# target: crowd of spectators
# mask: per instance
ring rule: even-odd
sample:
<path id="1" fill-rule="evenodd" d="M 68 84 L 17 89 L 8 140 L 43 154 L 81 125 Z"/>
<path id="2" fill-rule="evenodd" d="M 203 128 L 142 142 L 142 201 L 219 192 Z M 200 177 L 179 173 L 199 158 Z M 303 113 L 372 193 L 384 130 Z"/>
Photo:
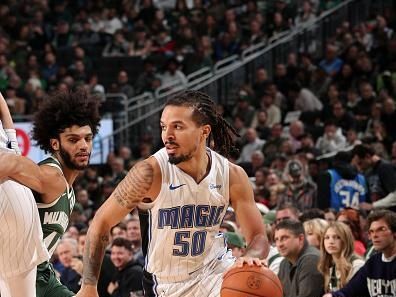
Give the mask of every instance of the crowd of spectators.
<path id="1" fill-rule="evenodd" d="M 352 27 L 348 22 L 341 23 L 336 35 L 327 42 L 324 57 L 317 60 L 308 53 L 289 53 L 286 64 L 276 64 L 271 80 L 262 66 L 257 69 L 254 81 L 248 82 L 239 90 L 236 106 L 218 106 L 218 110 L 236 129 L 242 137 L 235 142 L 240 151 L 229 159 L 242 166 L 251 180 L 257 204 L 262 212 L 270 240 L 278 231 L 300 235 L 302 226 L 289 223 L 274 227 L 286 219 L 306 221 L 305 232 L 309 243 L 321 253 L 309 251 L 313 261 L 333 258 L 325 246 L 336 232 L 349 246 L 353 243 L 354 251 L 344 255 L 341 277 L 332 280 L 331 260 L 320 260 L 325 291 L 338 289 L 345 285 L 357 268 L 348 266 L 344 262 L 359 259 L 372 252 L 369 239 L 364 231 L 367 212 L 375 208 L 383 207 L 391 209 L 395 207 L 396 153 L 396 50 L 395 19 L 378 14 L 374 18 Z M 185 80 L 186 74 L 233 54 L 237 54 L 250 45 L 264 41 L 292 27 L 312 20 L 323 11 L 336 5 L 341 1 L 301 1 L 301 6 L 289 1 L 154 1 L 42 1 L 29 2 L 7 1 L 0 6 L 0 86 L 14 117 L 32 114 L 48 92 L 83 87 L 90 92 L 104 95 L 108 91 L 119 91 L 130 97 L 176 79 Z M 135 147 L 120 146 L 108 156 L 107 163 L 102 166 L 91 166 L 81 175 L 75 185 L 76 205 L 70 221 L 70 226 L 53 260 L 62 280 L 71 290 L 78 291 L 81 275 L 81 258 L 87 227 L 95 212 L 111 193 L 135 162 L 147 157 L 159 147 L 151 135 L 145 135 Z M 100 284 L 100 296 L 129 296 L 130 292 L 139 295 L 143 289 L 127 275 L 141 275 L 142 256 L 139 220 L 135 211 L 122 223 L 112 229 L 112 240 L 104 261 Z M 144 62 L 143 71 L 132 82 L 128 69 L 120 69 L 114 82 L 108 85 L 102 83 L 94 65 L 102 57 L 124 56 L 141 58 Z M 231 208 L 222 227 L 228 232 L 230 245 L 238 256 L 243 252 L 244 244 Z M 350 188 L 339 190 L 333 180 L 345 181 Z M 275 250 L 268 259 L 270 265 L 280 255 Z M 164 69 L 157 68 L 158 57 L 165 58 Z M 334 224 L 334 220 L 345 223 L 350 229 Z M 299 249 L 307 247 L 304 240 Z M 278 238 L 278 249 L 283 246 Z M 279 260 L 276 269 L 279 273 Z"/>
<path id="2" fill-rule="evenodd" d="M 173 80 L 186 81 L 186 75 L 205 66 L 212 66 L 217 61 L 234 54 L 240 54 L 243 49 L 260 42 L 266 42 L 281 32 L 301 23 L 310 21 L 322 12 L 342 2 L 338 0 L 296 1 L 244 1 L 238 0 L 220 1 L 216 0 L 138 1 L 70 1 L 66 0 L 8 1 L 0 3 L 0 89 L 11 106 L 11 111 L 15 118 L 32 114 L 47 92 L 57 89 L 66 90 L 78 87 L 84 87 L 89 91 L 103 96 L 107 92 L 123 92 L 128 98 L 146 91 L 153 91 L 161 85 Z M 128 68 L 114 70 L 115 64 L 107 63 L 104 70 L 97 66 L 106 57 L 128 57 L 135 62 Z M 116 77 L 108 76 L 116 73 Z"/>

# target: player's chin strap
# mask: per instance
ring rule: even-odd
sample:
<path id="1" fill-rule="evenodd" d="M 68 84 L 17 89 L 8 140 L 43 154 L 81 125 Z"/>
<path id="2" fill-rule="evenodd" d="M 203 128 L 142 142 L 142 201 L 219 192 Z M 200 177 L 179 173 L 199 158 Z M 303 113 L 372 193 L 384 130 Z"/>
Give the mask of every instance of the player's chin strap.
<path id="1" fill-rule="evenodd" d="M 8 138 L 8 140 L 7 147 L 13 150 L 19 155 L 21 155 L 21 151 L 19 147 L 16 135 L 16 130 L 14 129 L 4 129 L 5 132 Z"/>

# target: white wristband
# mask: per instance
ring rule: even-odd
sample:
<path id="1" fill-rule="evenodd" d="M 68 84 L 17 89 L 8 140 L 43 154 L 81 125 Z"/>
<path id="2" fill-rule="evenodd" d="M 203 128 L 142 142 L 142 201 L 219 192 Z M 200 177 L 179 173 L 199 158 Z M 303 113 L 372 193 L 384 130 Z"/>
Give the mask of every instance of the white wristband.
<path id="1" fill-rule="evenodd" d="M 16 153 L 20 155 L 21 153 L 18 143 L 16 135 L 16 130 L 14 129 L 4 129 L 4 130 L 7 135 L 9 142 L 8 146 L 16 152 Z"/>

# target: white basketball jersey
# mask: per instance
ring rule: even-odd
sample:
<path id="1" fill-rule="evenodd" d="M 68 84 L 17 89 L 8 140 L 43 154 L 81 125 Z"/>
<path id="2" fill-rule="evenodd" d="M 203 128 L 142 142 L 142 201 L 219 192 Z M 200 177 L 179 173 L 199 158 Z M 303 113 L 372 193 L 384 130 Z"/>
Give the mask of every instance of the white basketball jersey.
<path id="1" fill-rule="evenodd" d="M 148 246 L 145 269 L 155 277 L 157 281 L 172 282 L 185 280 L 192 274 L 209 263 L 222 257 L 227 250 L 223 234 L 219 233 L 219 228 L 229 204 L 229 167 L 228 160 L 210 149 L 206 150 L 211 158 L 211 167 L 209 173 L 199 184 L 190 176 L 176 166 L 169 163 L 166 149 L 161 149 L 154 156 L 158 162 L 162 173 L 162 185 L 159 195 L 152 204 L 139 205 L 139 209 L 150 207 L 149 211 Z"/>
<path id="2" fill-rule="evenodd" d="M 39 215 L 33 195 L 30 189 L 18 183 L 11 180 L 2 180 L 0 183 L 0 277 L 7 278 L 14 277 L 31 269 L 41 263 L 49 259 L 49 255 L 42 239 L 43 235 L 41 228 Z"/>

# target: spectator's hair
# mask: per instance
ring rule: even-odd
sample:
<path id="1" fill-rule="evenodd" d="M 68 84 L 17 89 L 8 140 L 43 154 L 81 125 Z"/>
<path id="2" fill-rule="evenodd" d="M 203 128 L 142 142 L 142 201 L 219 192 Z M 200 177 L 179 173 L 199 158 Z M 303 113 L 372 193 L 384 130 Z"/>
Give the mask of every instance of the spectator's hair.
<path id="1" fill-rule="evenodd" d="M 207 143 L 210 143 L 212 139 L 214 143 L 214 150 L 227 157 L 231 154 L 234 149 L 233 140 L 233 135 L 240 136 L 237 132 L 224 118 L 220 116 L 216 109 L 216 105 L 212 99 L 206 94 L 199 91 L 191 90 L 187 90 L 180 93 L 166 102 L 165 106 L 180 106 L 193 108 L 193 114 L 192 118 L 195 123 L 200 126 L 205 125 L 210 125 L 212 130 Z"/>
<path id="2" fill-rule="evenodd" d="M 34 115 L 32 137 L 36 141 L 38 146 L 46 152 L 54 153 L 54 151 L 50 143 L 50 139 L 59 139 L 59 135 L 64 132 L 66 128 L 70 128 L 74 125 L 80 126 L 90 125 L 93 135 L 97 134 L 100 123 L 100 117 L 98 107 L 98 100 L 94 97 L 89 96 L 85 91 L 80 90 L 75 92 L 56 92 L 49 96 L 43 103 Z"/>
<path id="3" fill-rule="evenodd" d="M 76 239 L 68 237 L 64 237 L 66 238 L 62 238 L 59 242 L 58 247 L 62 244 L 68 244 L 70 245 L 72 250 L 72 254 L 73 256 L 77 255 L 78 251 L 78 243 Z"/>
<path id="4" fill-rule="evenodd" d="M 326 220 L 319 218 L 315 218 L 313 219 L 308 220 L 304 222 L 303 223 L 304 229 L 306 234 L 310 233 L 311 232 L 317 237 L 319 244 L 323 239 L 324 234 L 327 227 L 328 227 L 328 223 Z"/>
<path id="5" fill-rule="evenodd" d="M 396 213 L 392 211 L 384 209 L 379 209 L 371 212 L 368 217 L 368 226 L 369 226 L 375 221 L 382 220 L 380 219 L 384 220 L 393 233 L 395 233 L 396 231 Z"/>
<path id="6" fill-rule="evenodd" d="M 300 217 L 300 221 L 304 223 L 304 222 L 309 221 L 315 219 L 325 219 L 324 212 L 324 211 L 318 208 L 310 208 L 312 209 L 308 209 L 304 210 Z"/>
<path id="7" fill-rule="evenodd" d="M 285 229 L 290 231 L 293 235 L 297 236 L 301 235 L 301 234 L 305 236 L 305 233 L 303 225 L 301 222 L 287 219 L 288 220 L 283 220 L 277 224 L 275 226 L 275 231 L 277 231 L 281 229 Z"/>
<path id="8" fill-rule="evenodd" d="M 123 222 L 119 222 L 119 223 L 111 228 L 110 234 L 112 234 L 113 230 L 117 227 L 118 227 L 122 230 L 127 231 L 127 227 L 125 223 Z"/>
<path id="9" fill-rule="evenodd" d="M 129 240 L 124 238 L 118 237 L 114 239 L 111 245 L 111 247 L 115 246 L 119 247 L 123 247 L 129 251 L 131 252 L 133 251 L 132 246 L 132 242 Z"/>
<path id="10" fill-rule="evenodd" d="M 363 241 L 362 231 L 360 225 L 360 213 L 358 210 L 351 208 L 347 208 L 340 210 L 337 216 L 337 221 L 339 217 L 343 215 L 347 218 L 347 222 L 344 223 L 349 226 L 355 239 L 363 242 L 364 240 Z"/>
<path id="11" fill-rule="evenodd" d="M 339 151 L 334 157 L 333 164 L 341 164 L 350 163 L 352 158 L 352 156 L 350 152 L 344 151 Z"/>
<path id="12" fill-rule="evenodd" d="M 354 254 L 354 239 L 350 229 L 344 224 L 340 222 L 332 222 L 324 231 L 324 236 L 331 227 L 340 239 L 341 243 L 340 256 L 338 261 L 335 264 L 332 258 L 332 255 L 328 253 L 325 249 L 324 243 L 325 237 L 321 240 L 320 247 L 320 258 L 318 264 L 318 270 L 324 277 L 325 286 L 324 287 L 326 291 L 329 287 L 330 279 L 330 269 L 333 265 L 337 266 L 335 268 L 340 274 L 341 288 L 347 283 L 348 277 L 352 268 L 352 262 Z"/>
<path id="13" fill-rule="evenodd" d="M 135 216 L 131 216 L 126 222 L 126 226 L 129 222 L 140 222 L 139 217 Z"/>
<path id="14" fill-rule="evenodd" d="M 295 214 L 296 217 L 299 217 L 300 213 L 298 209 L 294 204 L 289 202 L 286 202 L 282 204 L 277 208 L 277 211 L 289 209 L 293 214 Z"/>
<path id="15" fill-rule="evenodd" d="M 358 144 L 360 145 L 357 145 L 353 148 L 352 153 L 353 156 L 357 156 L 362 159 L 366 157 L 367 156 L 373 156 L 375 153 L 373 149 L 370 146 L 362 144 Z"/>

